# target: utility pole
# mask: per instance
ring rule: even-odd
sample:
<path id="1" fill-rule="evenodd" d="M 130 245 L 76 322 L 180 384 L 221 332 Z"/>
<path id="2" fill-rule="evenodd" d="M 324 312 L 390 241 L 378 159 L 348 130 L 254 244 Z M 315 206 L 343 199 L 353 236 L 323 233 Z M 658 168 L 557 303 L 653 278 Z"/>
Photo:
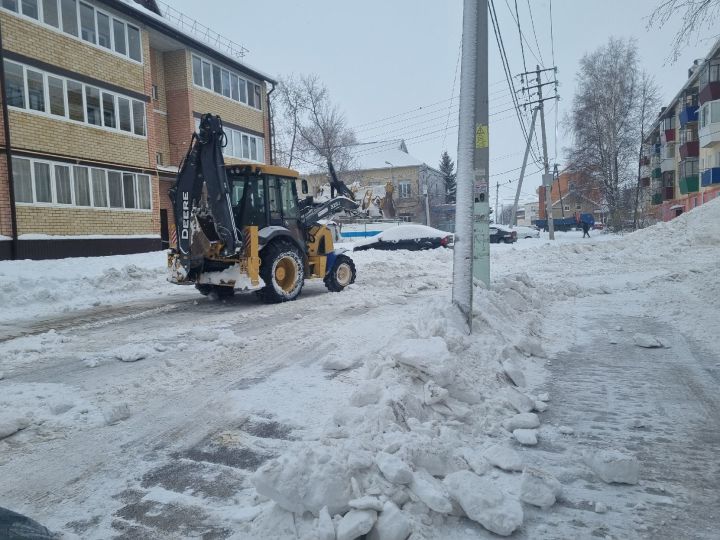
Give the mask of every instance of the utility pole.
<path id="1" fill-rule="evenodd" d="M 521 190 L 526 168 L 528 158 L 531 148 L 537 115 L 539 108 L 535 107 L 533 114 L 530 129 L 528 133 L 528 138 L 521 169 L 520 175 L 513 206 L 510 226 L 517 226 L 517 211 Z"/>
<path id="2" fill-rule="evenodd" d="M 477 279 L 489 285 L 489 214 L 488 185 L 489 163 L 488 94 L 488 0 L 463 0 L 463 27 L 458 144 L 456 214 L 452 300 L 466 320 L 468 329 L 472 331 L 472 313 L 473 279 Z"/>
<path id="3" fill-rule="evenodd" d="M 537 84 L 539 105 L 541 120 L 541 128 L 543 152 L 544 171 L 543 178 L 543 182 L 545 191 L 546 213 L 550 240 L 554 240 L 554 223 L 552 211 L 551 189 L 552 187 L 552 176 L 549 172 L 549 163 L 548 158 L 546 134 L 544 110 L 544 104 L 542 96 L 542 86 L 540 75 L 540 66 L 536 64 L 536 80 Z"/>
<path id="4" fill-rule="evenodd" d="M 559 197 L 561 211 L 563 219 L 564 217 L 565 219 L 563 198 L 561 189 L 561 185 L 559 180 L 558 167 L 557 162 L 554 166 L 553 177 L 553 181 L 557 181 Z"/>
<path id="5" fill-rule="evenodd" d="M 494 209 L 495 214 L 494 221 L 495 223 L 499 223 L 498 211 L 499 193 L 499 182 L 500 181 L 496 182 L 496 188 L 495 207 L 495 211 Z"/>

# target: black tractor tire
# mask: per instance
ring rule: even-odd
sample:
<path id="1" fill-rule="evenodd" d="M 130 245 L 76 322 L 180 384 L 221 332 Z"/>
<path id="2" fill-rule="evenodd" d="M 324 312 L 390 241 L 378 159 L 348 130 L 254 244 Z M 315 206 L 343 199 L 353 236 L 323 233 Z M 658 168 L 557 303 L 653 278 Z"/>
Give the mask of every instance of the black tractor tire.
<path id="1" fill-rule="evenodd" d="M 332 267 L 324 279 L 325 285 L 330 292 L 340 292 L 349 285 L 355 282 L 356 276 L 356 268 L 351 258 L 345 255 L 338 255 L 335 260 Z"/>
<path id="2" fill-rule="evenodd" d="M 276 240 L 263 248 L 260 254 L 261 261 L 260 270 L 260 276 L 266 285 L 259 293 L 265 303 L 278 303 L 295 300 L 300 294 L 304 283 L 304 258 L 298 247 L 286 240 Z"/>

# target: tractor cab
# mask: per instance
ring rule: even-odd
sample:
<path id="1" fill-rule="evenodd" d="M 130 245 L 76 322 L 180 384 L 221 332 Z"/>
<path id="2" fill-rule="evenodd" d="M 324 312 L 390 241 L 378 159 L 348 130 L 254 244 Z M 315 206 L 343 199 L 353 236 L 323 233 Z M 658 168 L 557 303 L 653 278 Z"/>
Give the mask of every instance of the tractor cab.
<path id="1" fill-rule="evenodd" d="M 299 223 L 300 215 L 296 183 L 298 173 L 293 170 L 271 165 L 229 165 L 225 167 L 230 190 L 230 195 L 236 227 L 240 230 L 247 226 L 257 226 L 261 231 L 269 227 L 282 227 L 288 230 L 293 239 L 301 246 L 305 246 L 305 239 Z"/>

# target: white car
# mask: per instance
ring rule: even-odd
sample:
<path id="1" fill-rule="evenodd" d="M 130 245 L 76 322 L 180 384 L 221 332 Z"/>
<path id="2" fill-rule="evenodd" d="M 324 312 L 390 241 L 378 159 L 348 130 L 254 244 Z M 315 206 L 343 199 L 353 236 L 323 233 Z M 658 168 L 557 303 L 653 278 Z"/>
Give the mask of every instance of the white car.
<path id="1" fill-rule="evenodd" d="M 516 226 L 512 228 L 517 232 L 517 238 L 540 238 L 540 230 L 533 226 Z"/>

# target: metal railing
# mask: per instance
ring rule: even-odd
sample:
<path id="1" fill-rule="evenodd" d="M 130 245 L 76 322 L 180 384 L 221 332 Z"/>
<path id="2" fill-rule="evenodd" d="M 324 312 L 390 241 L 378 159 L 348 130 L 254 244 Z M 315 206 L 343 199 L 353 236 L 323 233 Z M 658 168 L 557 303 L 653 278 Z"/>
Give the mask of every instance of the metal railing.
<path id="1" fill-rule="evenodd" d="M 248 49 L 224 36 L 223 36 L 196 20 L 179 11 L 167 3 L 161 0 L 155 0 L 165 20 L 182 31 L 209 45 L 223 53 L 235 58 L 242 59 L 249 51 Z"/>

